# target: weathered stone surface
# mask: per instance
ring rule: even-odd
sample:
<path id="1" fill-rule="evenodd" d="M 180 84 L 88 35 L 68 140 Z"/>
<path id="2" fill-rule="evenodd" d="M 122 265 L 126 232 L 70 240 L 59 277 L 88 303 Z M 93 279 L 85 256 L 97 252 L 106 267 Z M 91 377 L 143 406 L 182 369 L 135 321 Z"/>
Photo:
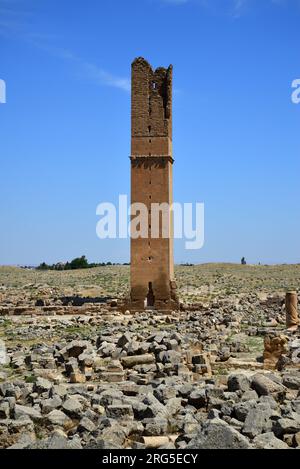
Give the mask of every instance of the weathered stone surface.
<path id="1" fill-rule="evenodd" d="M 93 421 L 86 417 L 83 417 L 80 421 L 78 427 L 78 431 L 80 432 L 84 432 L 84 431 L 88 432 L 92 432 L 96 430 L 97 427 L 96 426 L 93 422 Z"/>
<path id="2" fill-rule="evenodd" d="M 228 389 L 229 391 L 234 392 L 240 390 L 244 392 L 248 391 L 250 388 L 250 381 L 247 377 L 246 375 L 239 373 L 241 374 L 231 374 L 228 378 L 228 383 L 227 381 Z"/>
<path id="3" fill-rule="evenodd" d="M 296 390 L 300 390 L 300 376 L 299 372 L 295 372 L 283 376 L 283 385 L 290 389 Z"/>
<path id="4" fill-rule="evenodd" d="M 16 404 L 14 410 L 16 420 L 20 417 L 25 416 L 29 417 L 32 421 L 37 422 L 41 421 L 42 420 L 42 416 L 39 410 L 37 410 L 32 407 Z"/>
<path id="5" fill-rule="evenodd" d="M 294 434 L 293 439 L 293 443 L 295 447 L 300 447 L 300 432 L 298 432 Z"/>
<path id="6" fill-rule="evenodd" d="M 76 436 L 72 439 L 69 440 L 65 434 L 56 430 L 55 430 L 51 436 L 47 438 L 38 441 L 29 448 L 32 449 L 83 449 L 80 441 Z"/>
<path id="7" fill-rule="evenodd" d="M 47 421 L 50 425 L 63 427 L 63 428 L 67 429 L 71 428 L 72 425 L 72 421 L 63 411 L 59 410 L 52 410 L 52 411 L 48 413 L 45 417 L 46 423 Z"/>
<path id="8" fill-rule="evenodd" d="M 276 436 L 281 436 L 287 434 L 292 434 L 296 433 L 300 431 L 300 416 L 297 415 L 296 418 L 290 419 L 292 418 L 281 418 L 274 422 L 273 427 L 273 432 L 274 432 Z"/>
<path id="9" fill-rule="evenodd" d="M 86 381 L 86 377 L 83 373 L 77 372 L 72 372 L 70 375 L 70 382 L 73 383 L 85 383 Z"/>
<path id="10" fill-rule="evenodd" d="M 10 407 L 8 402 L 2 401 L 4 402 L 0 402 L 0 419 L 8 419 L 10 415 Z"/>
<path id="11" fill-rule="evenodd" d="M 173 350 L 166 350 L 168 351 L 163 351 L 159 353 L 159 362 L 160 360 L 163 364 L 170 363 L 175 365 L 181 362 L 181 355 L 180 353 Z"/>
<path id="12" fill-rule="evenodd" d="M 49 392 L 52 387 L 52 383 L 48 380 L 40 377 L 38 377 L 34 385 L 34 386 L 33 390 L 38 393 L 41 394 L 39 393 Z"/>
<path id="13" fill-rule="evenodd" d="M 243 428 L 243 433 L 251 438 L 255 437 L 263 432 L 267 426 L 270 417 L 272 413 L 271 409 L 267 404 L 259 403 L 254 407 L 250 409 L 246 417 L 245 422 Z"/>
<path id="14" fill-rule="evenodd" d="M 88 341 L 80 340 L 74 340 L 64 348 L 60 352 L 65 359 L 71 357 L 77 358 L 78 357 L 83 353 L 83 351 L 87 349 L 90 345 Z"/>
<path id="15" fill-rule="evenodd" d="M 7 354 L 6 349 L 5 343 L 1 338 L 0 341 L 0 365 L 7 365 L 10 361 L 10 360 Z"/>
<path id="16" fill-rule="evenodd" d="M 49 413 L 50 412 L 55 409 L 59 408 L 62 404 L 62 399 L 58 396 L 56 395 L 55 397 L 48 399 L 43 400 L 41 403 L 42 413 L 45 414 Z"/>
<path id="17" fill-rule="evenodd" d="M 106 409 L 106 414 L 108 418 L 117 419 L 122 419 L 129 418 L 133 417 L 133 411 L 132 406 L 128 405 L 108 405 Z"/>
<path id="18" fill-rule="evenodd" d="M 67 390 L 67 386 L 63 384 L 58 384 L 60 385 L 53 385 L 53 386 L 50 391 L 50 397 L 55 397 L 53 396 L 57 395 L 61 398 L 62 398 L 66 396 L 68 391 Z"/>
<path id="19" fill-rule="evenodd" d="M 35 443 L 36 439 L 34 432 L 27 432 L 29 433 L 24 433 L 20 435 L 20 436 L 15 443 L 8 447 L 8 449 L 26 449 L 33 445 Z"/>
<path id="20" fill-rule="evenodd" d="M 287 337 L 281 334 L 276 334 L 272 333 L 274 334 L 269 334 L 265 336 L 264 343 L 264 351 L 263 355 L 264 363 L 264 367 L 267 369 L 276 369 L 279 361 L 282 356 L 287 352 L 287 341 L 288 343 Z"/>
<path id="21" fill-rule="evenodd" d="M 147 354 L 143 355 L 139 355 L 123 357 L 121 359 L 122 365 L 126 368 L 131 368 L 137 365 L 146 364 L 151 364 L 155 362 L 155 358 L 154 355 L 150 354 Z"/>
<path id="22" fill-rule="evenodd" d="M 191 392 L 188 398 L 188 402 L 197 409 L 203 408 L 207 406 L 207 397 L 205 389 L 198 389 L 200 390 L 195 390 Z"/>
<path id="23" fill-rule="evenodd" d="M 159 418 L 147 418 L 149 419 L 144 419 L 142 423 L 143 423 L 145 429 L 144 431 L 146 436 L 157 436 L 166 434 L 168 430 L 168 421 L 167 419 Z"/>
<path id="24" fill-rule="evenodd" d="M 123 348 L 124 346 L 132 340 L 131 334 L 128 332 L 124 333 L 119 339 L 117 343 L 117 347 Z"/>
<path id="25" fill-rule="evenodd" d="M 271 395 L 279 401 L 283 401 L 285 397 L 286 393 L 286 387 L 272 380 L 265 375 L 261 374 L 256 374 L 252 379 L 251 385 L 255 389 L 259 396 L 264 395 Z"/>
<path id="26" fill-rule="evenodd" d="M 75 398 L 74 397 L 70 397 L 63 403 L 62 408 L 63 410 L 69 417 L 74 418 L 79 418 L 81 415 L 83 408 L 82 404 Z"/>
<path id="27" fill-rule="evenodd" d="M 256 400 L 248 400 L 250 401 L 246 401 L 235 404 L 233 409 L 236 419 L 242 422 L 244 422 L 247 416 L 250 411 L 250 409 L 254 408 L 256 405 Z"/>
<path id="28" fill-rule="evenodd" d="M 255 437 L 253 441 L 255 448 L 262 449 L 289 449 L 289 446 L 281 440 L 275 437 L 275 436 L 272 432 L 269 432 L 262 434 Z"/>
<path id="29" fill-rule="evenodd" d="M 221 419 L 213 419 L 205 423 L 194 438 L 190 442 L 186 447 L 190 449 L 246 449 L 251 448 L 251 445 L 247 438 L 242 435 L 236 430 Z"/>

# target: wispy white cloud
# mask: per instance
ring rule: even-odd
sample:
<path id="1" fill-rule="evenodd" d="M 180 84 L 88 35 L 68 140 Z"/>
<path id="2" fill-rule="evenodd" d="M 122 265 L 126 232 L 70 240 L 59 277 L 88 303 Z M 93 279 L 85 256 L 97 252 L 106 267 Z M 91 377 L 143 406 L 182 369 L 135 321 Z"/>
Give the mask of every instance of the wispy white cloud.
<path id="1" fill-rule="evenodd" d="M 244 11 L 245 7 L 249 4 L 249 0 L 235 0 L 233 1 L 232 12 L 232 16 L 235 18 L 239 18 L 242 14 Z"/>
<path id="2" fill-rule="evenodd" d="M 286 5 L 299 8 L 300 6 L 300 0 L 155 0 L 163 4 L 168 4 L 171 6 L 181 5 L 189 3 L 205 8 L 215 13 L 219 13 L 226 14 L 235 18 L 238 18 L 245 14 L 247 10 L 255 5 L 268 4 L 266 3 L 273 4 L 279 6 L 286 6 Z"/>
<path id="3" fill-rule="evenodd" d="M 54 41 L 57 42 L 58 36 L 46 34 L 34 33 L 30 30 L 29 25 L 26 20 L 26 16 L 31 15 L 33 12 L 20 10 L 18 0 L 0 0 L 0 36 L 10 39 L 16 39 L 27 43 L 61 60 L 67 61 L 75 65 L 80 76 L 101 86 L 110 86 L 128 92 L 130 91 L 130 79 L 126 77 L 120 77 L 106 70 L 95 63 L 89 62 L 83 58 L 79 57 L 72 51 L 59 46 L 54 45 Z"/>
<path id="4" fill-rule="evenodd" d="M 122 78 L 110 73 L 96 65 L 82 60 L 79 60 L 83 69 L 86 73 L 86 76 L 95 82 L 104 85 L 115 87 L 127 92 L 130 92 L 131 86 L 131 82 L 129 78 Z"/>

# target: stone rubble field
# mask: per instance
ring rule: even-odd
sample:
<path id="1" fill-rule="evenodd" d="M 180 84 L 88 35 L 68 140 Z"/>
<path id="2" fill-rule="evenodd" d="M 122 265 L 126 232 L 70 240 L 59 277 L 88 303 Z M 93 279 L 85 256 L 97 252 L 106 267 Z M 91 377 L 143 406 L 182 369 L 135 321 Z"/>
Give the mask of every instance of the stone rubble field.
<path id="1" fill-rule="evenodd" d="M 121 309 L 122 301 L 129 287 L 129 266 L 109 266 L 77 271 L 39 271 L 0 266 L 0 448 L 138 448 L 196 448 L 256 448 L 277 449 L 300 448 L 300 328 L 294 332 L 287 331 L 285 323 L 285 293 L 287 289 L 298 289 L 300 284 L 300 265 L 260 266 L 225 264 L 209 264 L 196 266 L 176 266 L 176 277 L 183 310 L 164 315 L 155 310 L 133 314 Z"/>

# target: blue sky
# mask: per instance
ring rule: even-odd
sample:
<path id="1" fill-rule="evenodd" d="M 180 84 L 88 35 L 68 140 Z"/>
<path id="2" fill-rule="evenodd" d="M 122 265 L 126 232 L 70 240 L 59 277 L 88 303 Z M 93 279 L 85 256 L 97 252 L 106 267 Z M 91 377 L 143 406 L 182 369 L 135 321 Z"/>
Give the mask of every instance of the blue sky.
<path id="1" fill-rule="evenodd" d="M 92 261 L 129 261 L 129 240 L 99 240 L 96 235 L 96 206 L 102 201 L 117 202 L 119 194 L 129 194 L 130 112 L 130 64 L 136 56 L 145 56 L 154 67 L 174 65 L 174 199 L 178 202 L 205 202 L 205 246 L 199 251 L 185 251 L 183 241 L 175 241 L 175 261 L 180 262 L 239 261 L 242 256 L 252 263 L 300 263 L 299 234 L 300 106 L 291 102 L 291 82 L 300 76 L 299 36 L 300 0 L 63 0 L 62 0 L 0 0 L 0 79 L 6 80 L 7 104 L 0 104 L 0 264 L 34 264 L 66 260 L 84 254 Z"/>

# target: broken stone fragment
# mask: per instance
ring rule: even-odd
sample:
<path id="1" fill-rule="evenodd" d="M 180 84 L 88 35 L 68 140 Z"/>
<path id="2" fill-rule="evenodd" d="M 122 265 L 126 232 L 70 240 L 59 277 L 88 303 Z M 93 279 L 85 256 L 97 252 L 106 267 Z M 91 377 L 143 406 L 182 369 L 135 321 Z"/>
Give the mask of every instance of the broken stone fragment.
<path id="1" fill-rule="evenodd" d="M 117 419 L 124 419 L 133 418 L 133 410 L 131 405 L 108 405 L 106 409 L 106 414 L 108 418 Z"/>
<path id="2" fill-rule="evenodd" d="M 207 405 L 207 397 L 205 389 L 198 389 L 200 390 L 195 390 L 190 393 L 188 397 L 188 401 L 190 405 L 194 406 L 196 409 L 205 408 Z"/>
<path id="3" fill-rule="evenodd" d="M 258 394 L 259 396 L 266 395 L 264 396 L 271 395 L 278 401 L 281 402 L 284 400 L 286 393 L 286 387 L 271 379 L 265 375 L 259 373 L 254 375 L 252 379 L 251 386 Z"/>
<path id="4" fill-rule="evenodd" d="M 36 409 L 32 407 L 16 404 L 14 410 L 16 420 L 17 419 L 24 416 L 29 417 L 32 421 L 37 422 L 41 421 L 42 420 L 42 416 L 39 410 Z"/>
<path id="5" fill-rule="evenodd" d="M 89 418 L 85 417 L 83 417 L 80 421 L 77 429 L 78 429 L 79 432 L 92 432 L 96 430 L 96 426 Z"/>
<path id="6" fill-rule="evenodd" d="M 137 365 L 146 364 L 150 364 L 155 363 L 155 359 L 154 355 L 150 354 L 146 354 L 142 355 L 138 355 L 122 357 L 121 360 L 122 365 L 126 368 L 131 368 Z"/>
<path id="7" fill-rule="evenodd" d="M 74 357 L 75 358 L 79 357 L 83 352 L 85 350 L 91 346 L 90 342 L 81 340 L 77 340 L 73 341 L 60 351 L 61 355 L 66 359 L 70 357 Z"/>
<path id="8" fill-rule="evenodd" d="M 199 429 L 197 435 L 193 438 L 187 446 L 188 449 L 250 449 L 251 445 L 248 439 L 224 421 L 218 418 L 209 420 Z"/>
<path id="9" fill-rule="evenodd" d="M 300 431 L 300 417 L 297 413 L 294 418 L 281 418 L 277 420 L 274 422 L 272 430 L 277 437 L 281 437 L 286 434 L 294 434 Z"/>
<path id="10" fill-rule="evenodd" d="M 10 407 L 8 402 L 3 401 L 3 402 L 0 403 L 0 419 L 8 419 L 10 415 Z"/>
<path id="11" fill-rule="evenodd" d="M 268 429 L 268 423 L 270 418 L 272 414 L 272 410 L 267 404 L 259 403 L 250 409 L 246 417 L 245 422 L 243 428 L 243 434 L 253 438 L 260 434 Z M 271 427 L 273 426 L 269 425 Z"/>
<path id="12" fill-rule="evenodd" d="M 289 449 L 288 445 L 281 440 L 275 437 L 275 436 L 272 432 L 269 432 L 262 434 L 255 437 L 253 441 L 254 446 L 259 449 Z"/>
<path id="13" fill-rule="evenodd" d="M 82 413 L 83 407 L 79 400 L 74 397 L 70 397 L 63 403 L 62 407 L 63 411 L 71 418 L 80 418 Z"/>
<path id="14" fill-rule="evenodd" d="M 170 363 L 174 365 L 179 364 L 181 361 L 181 353 L 177 352 L 174 350 L 170 350 L 166 351 L 161 351 L 158 356 L 158 361 L 163 362 L 161 363 L 166 364 Z"/>
<path id="15" fill-rule="evenodd" d="M 132 339 L 131 333 L 127 332 L 124 334 L 118 339 L 117 346 L 118 347 L 123 348 L 128 342 L 129 344 Z"/>
<path id="16" fill-rule="evenodd" d="M 54 410 L 61 406 L 62 404 L 62 400 L 57 394 L 55 397 L 47 399 L 42 400 L 41 404 L 42 412 L 43 414 L 47 414 L 53 410 Z"/>
<path id="17" fill-rule="evenodd" d="M 10 361 L 10 360 L 7 354 L 5 343 L 1 338 L 0 340 L 0 365 L 7 365 Z"/>
<path id="18" fill-rule="evenodd" d="M 282 357 L 287 353 L 287 341 L 288 343 L 287 337 L 281 334 L 267 334 L 264 339 L 264 351 L 263 356 L 264 364 L 264 368 L 269 369 L 274 369 L 278 368 L 278 363 Z"/>
<path id="19" fill-rule="evenodd" d="M 227 383 L 228 387 L 228 390 L 232 392 L 240 391 L 245 392 L 250 390 L 250 381 L 245 374 L 240 373 L 237 373 L 229 375 Z"/>
<path id="20" fill-rule="evenodd" d="M 114 372 L 108 371 L 104 371 L 99 374 L 99 378 L 101 381 L 105 381 L 109 383 L 118 383 L 123 381 L 125 376 L 123 371 L 121 372 Z"/>
<path id="21" fill-rule="evenodd" d="M 52 386 L 52 384 L 49 380 L 39 377 L 38 377 L 35 382 L 33 388 L 34 392 L 36 392 L 39 394 L 46 392 L 49 392 Z"/>
<path id="22" fill-rule="evenodd" d="M 284 385 L 288 388 L 294 390 L 300 390 L 300 377 L 299 372 L 295 371 L 297 372 L 290 372 L 290 373 L 283 376 L 283 385 Z"/>
<path id="23" fill-rule="evenodd" d="M 83 374 L 79 372 L 72 372 L 70 375 L 70 382 L 73 383 L 85 383 L 86 381 L 86 376 Z"/>
<path id="24" fill-rule="evenodd" d="M 144 426 L 144 432 L 146 436 L 157 436 L 166 434 L 168 430 L 168 421 L 167 419 L 159 418 L 161 419 L 155 418 L 147 418 L 142 421 L 142 422 Z"/>
<path id="25" fill-rule="evenodd" d="M 65 429 L 70 429 L 72 426 L 72 421 L 64 412 L 60 410 L 54 409 L 45 416 L 45 422 L 51 425 L 63 427 Z"/>

